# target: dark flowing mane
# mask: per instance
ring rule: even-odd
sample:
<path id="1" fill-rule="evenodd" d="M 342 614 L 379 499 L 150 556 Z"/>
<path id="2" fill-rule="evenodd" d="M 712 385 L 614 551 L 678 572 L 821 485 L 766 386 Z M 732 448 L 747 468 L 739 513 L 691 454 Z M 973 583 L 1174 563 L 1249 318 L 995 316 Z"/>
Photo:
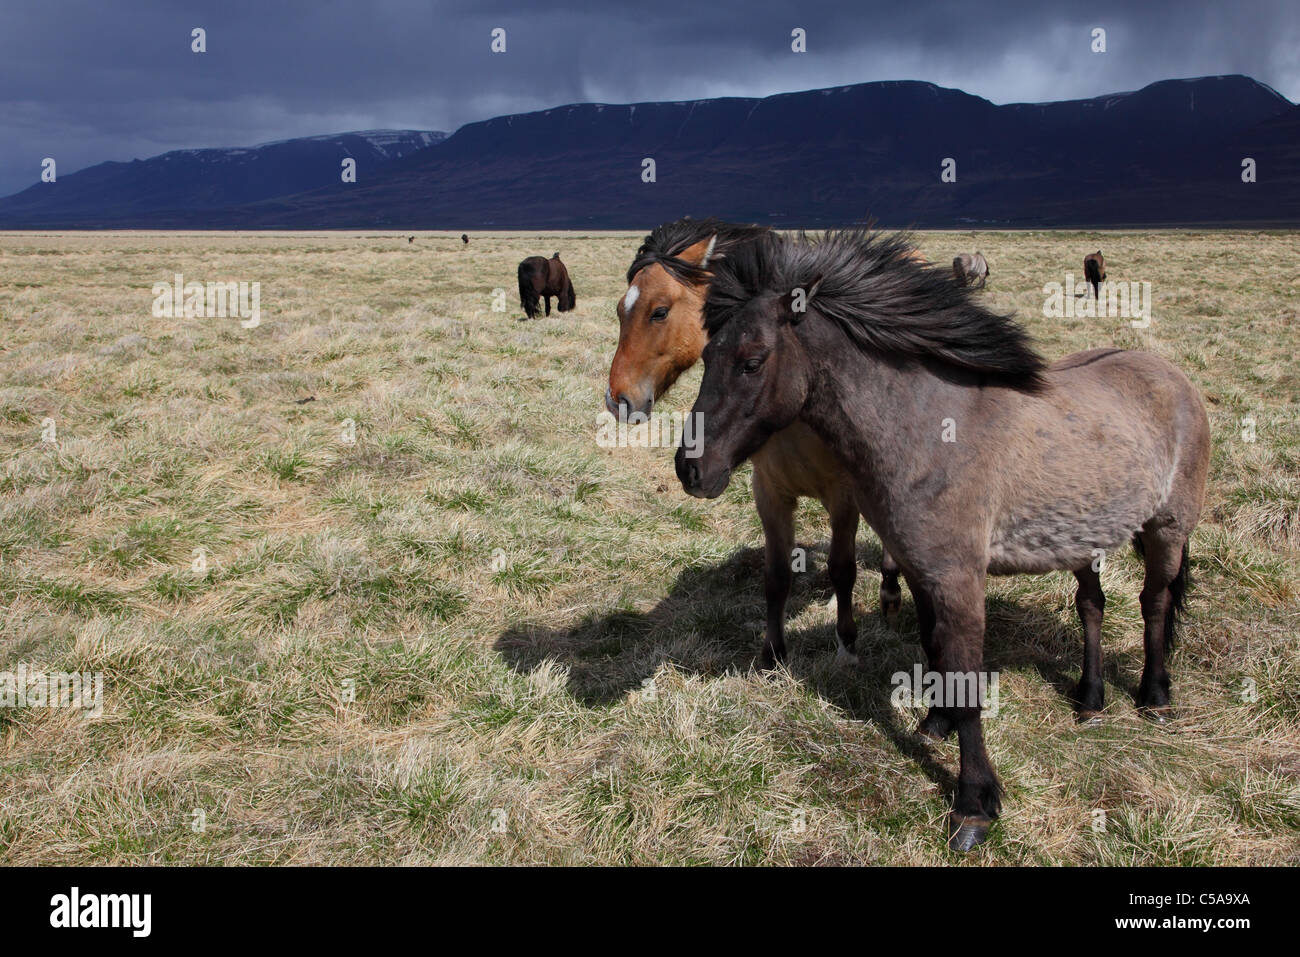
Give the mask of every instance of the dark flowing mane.
<path id="1" fill-rule="evenodd" d="M 820 284 L 809 302 L 809 311 L 837 324 L 859 349 L 876 353 L 928 358 L 990 376 L 1028 392 L 1042 388 L 1046 363 L 1021 325 L 1011 316 L 993 312 L 979 302 L 975 291 L 954 282 L 949 271 L 910 260 L 913 247 L 907 235 L 854 229 L 828 232 L 816 241 L 801 234 L 796 240 L 769 234 L 735 249 L 714 273 L 704 313 L 705 328 L 711 336 L 737 314 L 746 303 L 765 294 L 785 294 L 796 288 L 810 289 L 820 276 Z"/>
<path id="2" fill-rule="evenodd" d="M 684 250 L 701 241 L 717 236 L 713 258 L 725 256 L 738 245 L 768 233 L 767 227 L 730 223 L 712 217 L 700 220 L 685 217 L 676 221 L 658 226 L 644 239 L 626 275 L 629 285 L 640 270 L 657 262 L 680 282 L 695 286 L 708 280 L 712 272 L 678 258 Z"/>

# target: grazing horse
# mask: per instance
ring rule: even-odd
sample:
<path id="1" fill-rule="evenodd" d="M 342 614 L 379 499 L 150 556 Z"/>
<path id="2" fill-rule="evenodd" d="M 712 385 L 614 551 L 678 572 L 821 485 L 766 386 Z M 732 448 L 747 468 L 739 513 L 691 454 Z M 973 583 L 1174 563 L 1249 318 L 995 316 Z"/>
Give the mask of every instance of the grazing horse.
<path id="1" fill-rule="evenodd" d="M 1098 297 L 1098 288 L 1100 283 L 1106 279 L 1105 261 L 1099 249 L 1097 252 L 1084 257 L 1084 274 L 1087 281 L 1091 286 L 1094 298 Z"/>
<path id="2" fill-rule="evenodd" d="M 627 273 L 628 289 L 616 308 L 620 325 L 618 346 L 610 368 L 606 407 L 615 415 L 647 414 L 684 371 L 697 362 L 707 340 L 701 312 L 710 277 L 710 265 L 728 255 L 734 248 L 769 232 L 765 227 L 686 218 L 657 227 L 645 239 Z M 766 670 L 785 658 L 785 607 L 792 581 L 791 552 L 794 545 L 794 514 L 799 497 L 815 497 L 823 503 L 832 522 L 828 569 L 836 593 L 838 661 L 851 664 L 856 633 L 852 597 L 856 576 L 855 544 L 859 518 L 848 477 L 811 430 L 795 422 L 754 456 L 754 496 L 765 533 L 766 632 L 759 663 Z M 890 619 L 902 608 L 897 565 L 887 553 L 882 554 L 881 609 Z"/>
<path id="3" fill-rule="evenodd" d="M 957 282 L 964 285 L 974 285 L 978 283 L 978 288 L 984 288 L 990 271 L 987 261 L 979 251 L 972 255 L 963 253 L 953 259 L 953 274 Z"/>
<path id="4" fill-rule="evenodd" d="M 545 301 L 545 315 L 549 317 L 551 310 L 551 297 L 557 297 L 557 309 L 562 312 L 571 311 L 576 306 L 576 295 L 565 267 L 556 251 L 550 260 L 537 256 L 525 258 L 518 266 L 518 282 L 521 304 L 528 319 L 536 318 L 540 301 Z"/>
<path id="5" fill-rule="evenodd" d="M 981 720 L 986 575 L 1072 570 L 1078 582 L 1076 605 L 1085 633 L 1084 665 L 1075 696 L 1083 718 L 1103 707 L 1100 637 L 1104 602 L 1095 559 L 1133 542 L 1146 562 L 1142 592 L 1145 662 L 1135 701 L 1144 715 L 1162 721 L 1171 702 L 1165 661 L 1188 584 L 1188 540 L 1201 511 L 1211 448 L 1207 415 L 1196 389 L 1174 365 L 1151 353 L 1110 349 L 1083 351 L 1048 366 L 1015 320 L 980 307 L 970 290 L 928 271 L 900 265 L 897 237 L 853 231 L 830 235 L 818 244 L 765 237 L 739 248 L 717 265 L 705 305 L 704 376 L 694 409 L 705 426 L 699 458 L 676 457 L 677 472 L 687 493 L 711 499 L 726 489 L 732 470 L 793 422 L 802 421 L 848 466 L 861 512 L 896 558 L 914 595 L 923 649 L 944 691 L 920 726 L 930 737 L 958 733 L 962 758 L 950 823 L 950 847 L 963 852 L 983 841 L 1000 809 L 1001 788 L 984 749 Z"/>
<path id="6" fill-rule="evenodd" d="M 461 237 L 463 245 L 467 245 L 469 243 L 469 239 L 468 235 L 463 233 Z"/>
<path id="7" fill-rule="evenodd" d="M 414 240 L 414 236 L 409 236 L 408 239 L 408 244 L 412 244 Z"/>

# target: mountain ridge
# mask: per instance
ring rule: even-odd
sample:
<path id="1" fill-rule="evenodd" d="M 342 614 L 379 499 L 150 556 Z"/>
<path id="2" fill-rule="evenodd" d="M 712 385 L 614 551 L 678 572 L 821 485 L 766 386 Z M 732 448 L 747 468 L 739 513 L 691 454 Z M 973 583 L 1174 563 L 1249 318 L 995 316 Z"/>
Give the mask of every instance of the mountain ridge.
<path id="1" fill-rule="evenodd" d="M 147 216 L 170 210 L 188 211 L 193 214 L 309 191 L 339 180 L 342 158 L 356 158 L 359 169 L 374 170 L 446 139 L 442 131 L 400 130 L 368 130 L 286 139 L 249 147 L 181 148 L 144 159 L 105 162 L 59 176 L 54 184 L 38 183 L 0 200 L 0 221 L 27 213 L 59 217 L 95 214 L 102 216 Z"/>
<path id="2" fill-rule="evenodd" d="M 1299 109 L 1274 89 L 1242 75 L 1161 80 L 1140 89 L 1075 100 L 998 105 L 971 93 L 916 80 L 879 81 L 766 96 L 622 104 L 576 103 L 467 123 L 444 139 L 385 163 L 353 185 L 330 179 L 316 188 L 205 210 L 204 224 L 224 228 L 640 228 L 688 213 L 790 226 L 860 222 L 872 216 L 884 225 L 961 226 L 1175 225 L 1185 223 L 1300 224 L 1300 123 L 1290 119 Z M 142 210 L 134 217 L 97 217 L 100 209 L 86 208 L 82 225 L 186 227 L 196 223 L 185 210 Z M 1240 176 L 1244 151 L 1258 152 L 1259 182 L 1245 185 Z M 956 183 L 941 182 L 940 162 L 956 159 Z M 2 199 L 0 225 L 22 225 Z M 640 179 L 644 159 L 655 159 L 655 182 Z"/>

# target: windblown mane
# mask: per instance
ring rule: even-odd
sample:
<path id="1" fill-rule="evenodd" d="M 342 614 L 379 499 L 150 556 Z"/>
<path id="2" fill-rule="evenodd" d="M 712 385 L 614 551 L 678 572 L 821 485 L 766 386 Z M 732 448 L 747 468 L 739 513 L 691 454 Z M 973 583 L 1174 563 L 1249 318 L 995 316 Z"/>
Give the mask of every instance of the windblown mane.
<path id="1" fill-rule="evenodd" d="M 710 279 L 711 271 L 678 258 L 684 250 L 701 241 L 717 236 L 713 259 L 724 256 L 738 245 L 768 233 L 767 227 L 730 223 L 712 217 L 700 220 L 685 217 L 679 220 L 656 227 L 643 241 L 627 273 L 627 281 L 629 285 L 640 270 L 657 262 L 680 282 L 696 286 Z"/>
<path id="2" fill-rule="evenodd" d="M 907 235 L 853 229 L 827 232 L 821 239 L 783 239 L 772 233 L 735 249 L 714 273 L 704 311 L 705 329 L 711 336 L 739 312 L 747 302 L 766 294 L 785 294 L 796 288 L 810 289 L 820 276 L 821 282 L 809 303 L 809 311 L 837 324 L 859 349 L 876 353 L 924 357 L 993 377 L 1028 392 L 1043 387 L 1042 374 L 1047 365 L 1020 324 L 1011 316 L 993 312 L 980 303 L 975 292 L 954 282 L 947 270 L 919 264 L 907 257 L 913 248 Z"/>

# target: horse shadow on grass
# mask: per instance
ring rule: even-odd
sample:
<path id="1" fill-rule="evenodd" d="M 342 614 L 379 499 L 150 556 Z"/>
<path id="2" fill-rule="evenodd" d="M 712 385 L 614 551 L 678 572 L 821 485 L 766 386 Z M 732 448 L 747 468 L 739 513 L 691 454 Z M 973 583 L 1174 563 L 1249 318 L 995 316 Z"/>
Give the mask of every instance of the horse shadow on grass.
<path id="1" fill-rule="evenodd" d="M 568 690 L 582 705 L 599 709 L 623 698 L 668 663 L 685 674 L 709 677 L 752 670 L 762 641 L 765 610 L 762 549 L 742 548 L 721 562 L 682 570 L 664 598 L 648 610 L 627 609 L 592 615 L 564 629 L 523 622 L 504 631 L 493 647 L 519 673 L 530 673 L 550 660 L 568 669 Z M 893 675 L 925 665 L 913 605 L 905 587 L 902 613 L 892 627 L 881 619 L 876 591 L 880 576 L 861 570 L 879 568 L 880 547 L 872 544 L 859 550 L 857 668 L 836 666 L 834 615 L 828 608 L 811 616 L 816 623 L 802 626 L 796 622 L 816 604 L 826 606 L 834 593 L 825 570 L 826 545 L 808 547 L 810 572 L 796 574 L 786 608 L 788 668 L 793 677 L 856 720 L 872 723 L 947 793 L 955 789 L 955 776 L 935 758 L 932 744 L 915 733 L 915 717 L 892 706 Z M 985 665 L 986 671 L 1034 670 L 1068 700 L 1078 676 L 1083 637 L 1077 621 L 1065 624 L 1058 608 L 989 597 L 986 607 Z M 1135 687 L 1128 662 L 1113 654 L 1105 657 L 1106 680 L 1114 685 Z"/>

